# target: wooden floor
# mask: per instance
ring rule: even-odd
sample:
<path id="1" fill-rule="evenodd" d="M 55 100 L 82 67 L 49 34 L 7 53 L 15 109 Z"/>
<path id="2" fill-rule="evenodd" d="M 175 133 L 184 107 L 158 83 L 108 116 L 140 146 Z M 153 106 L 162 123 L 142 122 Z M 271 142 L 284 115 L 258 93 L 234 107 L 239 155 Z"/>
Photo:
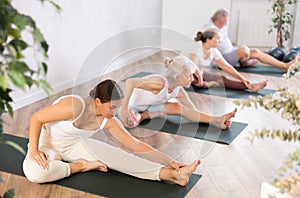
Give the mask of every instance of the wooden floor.
<path id="1" fill-rule="evenodd" d="M 192 190 L 185 196 L 189 198 L 199 197 L 204 198 L 208 197 L 215 198 L 221 197 L 236 198 L 260 197 L 261 182 L 272 182 L 274 178 L 278 177 L 278 169 L 281 165 L 282 160 L 285 159 L 288 153 L 296 149 L 296 143 L 286 143 L 276 140 L 257 140 L 252 144 L 246 139 L 250 132 L 263 127 L 272 128 L 289 128 L 289 123 L 281 119 L 279 115 L 265 111 L 261 109 L 247 108 L 249 109 L 239 109 L 234 121 L 244 122 L 248 123 L 247 128 L 229 145 L 225 145 L 163 133 L 157 133 L 153 130 L 151 134 L 142 134 L 134 129 L 132 133 L 156 148 L 162 150 L 173 157 L 185 163 L 190 163 L 195 159 L 201 159 L 201 164 L 196 173 L 201 174 L 202 177 Z M 0 172 L 5 184 L 0 184 L 0 196 L 7 188 L 14 188 L 16 193 L 15 197 L 65 197 L 101 197 L 98 196 L 64 187 L 48 184 L 35 184 L 28 181 L 23 177 L 10 174 L 4 172 Z M 5 125 L 4 132 L 24 137 L 28 137 L 28 129 L 29 117 L 33 112 L 50 104 L 55 99 L 62 95 L 79 93 L 78 90 L 86 90 L 86 94 L 91 89 L 96 82 L 90 82 L 82 85 L 75 89 L 70 89 L 15 111 L 14 120 L 4 115 Z M 192 97 L 199 107 L 203 112 L 217 115 L 232 110 L 235 106 L 232 99 L 228 99 L 199 94 Z M 146 59 L 137 62 L 111 74 L 106 76 L 112 78 L 116 76 L 124 78 L 127 75 L 132 75 L 127 68 L 137 67 L 134 72 L 145 70 L 141 65 L 145 67 L 146 63 L 161 63 L 164 55 L 173 56 L 169 53 L 156 54 Z M 286 82 L 279 78 L 273 77 L 269 77 L 269 84 L 267 88 L 276 89 L 277 85 L 282 85 Z M 251 74 L 245 74 L 246 77 L 255 82 L 262 80 L 267 77 Z M 155 67 L 147 67 L 148 72 L 159 70 L 159 66 Z M 169 142 L 171 146 L 167 149 L 162 146 L 165 141 Z"/>

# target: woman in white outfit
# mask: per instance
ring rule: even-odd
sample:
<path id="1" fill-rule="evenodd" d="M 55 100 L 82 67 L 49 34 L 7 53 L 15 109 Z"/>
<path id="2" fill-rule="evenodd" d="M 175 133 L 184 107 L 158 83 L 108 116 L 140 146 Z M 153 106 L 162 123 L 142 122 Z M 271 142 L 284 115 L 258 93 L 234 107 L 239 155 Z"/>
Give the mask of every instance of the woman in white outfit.
<path id="1" fill-rule="evenodd" d="M 190 174 L 195 171 L 200 162 L 199 160 L 195 160 L 192 164 L 188 165 L 178 162 L 148 145 L 142 142 L 130 135 L 115 116 L 123 95 L 118 85 L 113 80 L 105 80 L 97 85 L 90 93 L 93 98 L 82 97 L 77 95 L 67 96 L 60 98 L 52 105 L 38 111 L 31 116 L 30 122 L 28 151 L 23 163 L 23 169 L 26 176 L 31 182 L 42 183 L 49 182 L 61 179 L 75 173 L 93 170 L 105 171 L 112 169 L 143 179 L 171 181 L 183 186 L 187 184 Z M 90 138 L 95 133 L 103 132 L 103 128 L 109 131 L 112 136 L 127 149 L 133 152 L 131 153 L 97 140 Z M 152 153 L 148 157 L 152 160 L 141 158 L 133 153 Z"/>
<path id="2" fill-rule="evenodd" d="M 226 61 L 217 48 L 220 43 L 220 32 L 216 29 L 212 28 L 207 30 L 203 32 L 198 32 L 194 40 L 197 42 L 197 50 L 191 52 L 189 56 L 192 61 L 198 66 L 194 76 L 197 80 L 194 85 L 201 87 L 210 87 L 212 83 L 214 87 L 215 86 L 223 86 L 227 88 L 244 90 L 242 89 L 248 89 L 253 92 L 257 92 L 262 89 L 267 85 L 268 79 L 257 83 L 253 83 L 248 80 L 231 65 Z M 208 68 L 212 66 L 212 63 L 216 64 L 220 68 L 237 80 L 232 80 L 223 75 L 219 75 L 212 72 L 202 71 L 202 68 Z"/>
<path id="3" fill-rule="evenodd" d="M 193 74 L 195 71 L 195 65 L 190 61 L 182 56 L 178 56 L 173 59 L 166 58 L 164 62 L 167 70 L 165 75 L 150 75 L 140 78 L 133 78 L 127 79 L 124 91 L 124 99 L 120 116 L 120 119 L 126 127 L 136 127 L 142 120 L 156 117 L 160 117 L 168 115 L 179 115 L 185 118 L 184 122 L 195 122 L 210 123 L 222 129 L 227 129 L 231 124 L 230 119 L 236 114 L 236 109 L 229 113 L 219 116 L 210 116 L 199 111 L 193 103 L 184 89 L 190 87 L 191 83 L 194 79 Z M 172 99 L 176 99 L 176 101 L 169 101 Z"/>

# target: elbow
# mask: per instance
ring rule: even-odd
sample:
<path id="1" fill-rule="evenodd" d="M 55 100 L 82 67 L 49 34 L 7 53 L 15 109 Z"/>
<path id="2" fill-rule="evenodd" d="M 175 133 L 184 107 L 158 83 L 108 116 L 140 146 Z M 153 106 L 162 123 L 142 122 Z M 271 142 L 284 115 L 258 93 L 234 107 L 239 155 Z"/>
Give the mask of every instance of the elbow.
<path id="1" fill-rule="evenodd" d="M 32 114 L 32 116 L 30 118 L 30 125 L 40 123 L 38 124 L 42 124 L 42 122 L 41 122 L 37 113 L 36 113 Z"/>

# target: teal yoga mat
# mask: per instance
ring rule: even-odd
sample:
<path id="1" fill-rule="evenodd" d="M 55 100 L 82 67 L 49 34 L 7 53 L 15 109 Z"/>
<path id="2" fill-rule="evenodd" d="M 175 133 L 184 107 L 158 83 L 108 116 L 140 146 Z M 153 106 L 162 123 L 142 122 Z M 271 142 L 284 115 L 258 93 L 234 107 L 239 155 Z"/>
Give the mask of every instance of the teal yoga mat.
<path id="1" fill-rule="evenodd" d="M 249 124 L 238 122 L 232 122 L 230 129 L 222 130 L 213 126 L 207 124 L 201 123 L 188 123 L 180 124 L 161 118 L 156 118 L 151 120 L 145 120 L 137 127 L 140 127 L 160 131 L 173 134 L 200 139 L 229 145 L 246 127 Z"/>
<path id="2" fill-rule="evenodd" d="M 110 169 L 109 172 L 105 173 L 98 171 L 93 171 L 75 174 L 69 177 L 52 183 L 63 186 L 86 192 L 108 197 L 138 197 L 136 198 L 145 197 L 175 197 L 182 198 L 191 190 L 201 177 L 201 175 L 193 174 L 191 176 L 188 185 L 184 187 L 174 184 L 164 182 L 145 180 L 139 179 Z M 22 163 L 25 156 L 10 146 L 0 143 L 0 171 L 6 172 L 22 176 L 24 176 L 22 169 Z M 17 142 L 24 150 L 27 150 L 28 139 L 10 135 L 4 134 L 2 139 Z"/>
<path id="3" fill-rule="evenodd" d="M 255 65 L 257 66 L 242 67 L 238 67 L 240 66 L 235 67 L 236 70 L 240 72 L 251 73 L 263 75 L 270 76 L 278 77 L 282 77 L 282 76 L 285 72 L 282 70 L 278 68 L 270 66 L 260 65 Z"/>
<path id="4" fill-rule="evenodd" d="M 248 99 L 250 95 L 251 96 L 255 97 L 260 96 L 265 96 L 269 94 L 272 94 L 276 92 L 275 90 L 267 89 L 263 89 L 256 93 L 252 92 L 248 90 L 242 90 L 230 89 L 219 87 L 215 87 L 207 89 L 205 88 L 201 88 L 194 86 L 189 87 L 191 88 L 186 89 L 187 91 L 199 93 L 209 95 L 220 96 L 229 98 L 242 99 Z M 138 78 L 149 75 L 153 74 L 154 73 L 144 72 L 140 72 L 128 78 Z"/>

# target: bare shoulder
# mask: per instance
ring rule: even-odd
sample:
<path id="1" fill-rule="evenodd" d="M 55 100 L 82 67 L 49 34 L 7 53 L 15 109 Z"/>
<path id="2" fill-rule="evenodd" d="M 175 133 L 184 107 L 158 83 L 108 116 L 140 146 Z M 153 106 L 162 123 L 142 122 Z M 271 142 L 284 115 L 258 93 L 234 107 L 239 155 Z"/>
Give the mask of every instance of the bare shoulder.
<path id="1" fill-rule="evenodd" d="M 120 120 L 116 117 L 111 117 L 113 118 L 109 118 L 106 124 L 106 127 L 104 128 L 112 128 L 116 127 L 121 128 L 119 127 L 123 128 L 123 125 Z"/>
<path id="2" fill-rule="evenodd" d="M 59 101 L 57 104 L 60 108 L 71 108 L 71 110 L 73 113 L 74 117 L 77 117 L 83 111 L 84 107 L 88 105 L 89 104 L 91 99 L 85 97 L 79 96 L 71 96 L 71 95 L 69 96 L 64 98 L 60 100 Z"/>

